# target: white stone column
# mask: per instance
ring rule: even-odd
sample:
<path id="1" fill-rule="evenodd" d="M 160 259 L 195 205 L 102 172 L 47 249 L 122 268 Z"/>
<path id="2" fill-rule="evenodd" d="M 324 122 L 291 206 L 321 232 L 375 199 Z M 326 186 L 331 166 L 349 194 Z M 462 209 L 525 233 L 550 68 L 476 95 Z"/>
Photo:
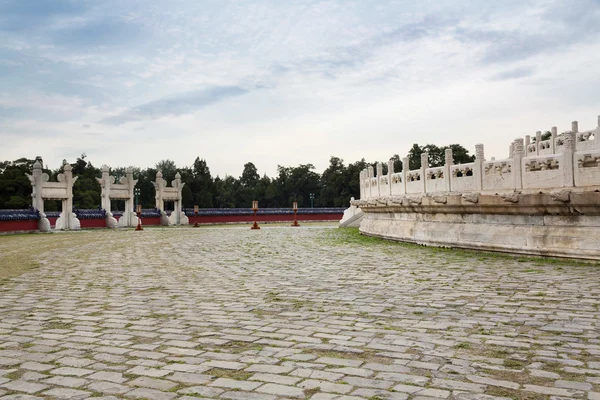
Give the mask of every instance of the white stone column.
<path id="1" fill-rule="evenodd" d="M 156 175 L 155 183 L 154 181 L 153 184 L 155 188 L 156 194 L 155 198 L 156 202 L 156 208 L 160 210 L 160 211 L 164 211 L 163 190 L 165 188 L 166 184 L 165 180 L 163 179 L 163 175 L 161 171 L 158 171 Z"/>
<path id="2" fill-rule="evenodd" d="M 563 170 L 564 184 L 565 187 L 574 187 L 574 159 L 573 154 L 576 148 L 576 132 L 564 132 L 564 147 L 563 160 L 564 166 Z M 572 127 L 577 128 L 576 125 Z"/>
<path id="3" fill-rule="evenodd" d="M 525 154 L 524 147 L 524 143 L 523 138 L 518 138 L 514 140 L 513 161 L 513 169 L 514 181 L 513 189 L 522 189 L 522 160 Z"/>
<path id="4" fill-rule="evenodd" d="M 44 212 L 44 201 L 42 197 L 42 193 L 43 183 L 49 181 L 49 176 L 42 172 L 42 166 L 39 161 L 35 161 L 33 168 L 32 175 L 27 174 L 28 177 L 32 185 L 32 207 L 40 212 Z"/>
<path id="5" fill-rule="evenodd" d="M 377 162 L 376 167 L 377 177 L 376 175 L 377 189 L 377 197 L 381 197 L 382 196 L 381 189 L 381 178 L 383 175 L 383 167 L 381 162 Z"/>
<path id="6" fill-rule="evenodd" d="M 453 152 L 451 148 L 447 148 L 446 150 L 445 148 L 445 160 L 444 171 L 445 187 L 445 191 L 450 193 L 451 189 L 451 166 L 454 165 L 453 156 Z"/>
<path id="7" fill-rule="evenodd" d="M 73 212 L 73 184 L 77 181 L 78 177 L 73 177 L 72 170 L 72 166 L 69 164 L 64 164 L 64 172 L 65 180 L 67 187 L 67 196 L 66 203 L 67 213 L 65 214 L 66 218 L 66 229 L 80 229 L 79 222 Z M 63 208 L 63 214 L 65 211 Z"/>
<path id="8" fill-rule="evenodd" d="M 114 176 L 111 183 L 111 179 L 109 172 L 109 166 L 103 165 L 101 169 L 102 173 L 102 178 L 95 178 L 99 183 L 101 187 L 101 207 L 108 213 L 112 211 L 111 208 L 110 190 L 112 181 L 114 183 Z"/>
<path id="9" fill-rule="evenodd" d="M 551 128 L 551 146 L 552 154 L 556 154 L 556 142 L 557 132 L 557 128 L 556 126 Z"/>
<path id="10" fill-rule="evenodd" d="M 427 181 L 426 176 L 426 171 L 429 166 L 428 165 L 428 154 L 429 153 L 425 152 L 421 154 L 421 188 L 422 193 L 426 193 L 427 192 L 426 181 Z"/>
<path id="11" fill-rule="evenodd" d="M 372 180 L 374 173 L 373 167 L 370 165 L 369 165 L 367 170 L 368 172 L 368 192 L 369 198 L 373 198 L 374 196 L 374 192 L 372 186 Z"/>
<path id="12" fill-rule="evenodd" d="M 394 173 L 394 161 L 395 160 L 392 159 L 388 160 L 388 174 L 387 178 L 388 182 L 388 189 L 386 195 L 391 196 L 392 194 L 392 176 Z"/>
<path id="13" fill-rule="evenodd" d="M 541 138 L 542 134 L 541 131 L 537 131 L 536 134 L 536 155 L 539 155 L 540 153 L 540 148 Z"/>
<path id="14" fill-rule="evenodd" d="M 359 174 L 359 184 L 360 200 L 364 200 L 364 172 L 366 171 L 362 170 Z"/>
<path id="15" fill-rule="evenodd" d="M 475 190 L 483 190 L 483 162 L 485 161 L 484 154 L 484 144 L 476 144 L 476 156 L 473 169 L 473 174 L 475 182 Z"/>
<path id="16" fill-rule="evenodd" d="M 177 198 L 174 205 L 174 212 L 176 213 L 176 217 L 175 221 L 177 225 L 180 225 L 182 221 L 181 212 L 182 214 L 182 189 L 185 184 L 186 183 L 182 183 L 180 172 L 176 172 L 175 179 L 172 183 L 172 187 L 177 190 Z"/>
<path id="17" fill-rule="evenodd" d="M 406 194 L 407 177 L 407 173 L 409 170 L 409 158 L 405 156 L 402 160 L 402 168 L 401 175 L 402 184 L 401 186 L 403 195 L 404 194 Z"/>

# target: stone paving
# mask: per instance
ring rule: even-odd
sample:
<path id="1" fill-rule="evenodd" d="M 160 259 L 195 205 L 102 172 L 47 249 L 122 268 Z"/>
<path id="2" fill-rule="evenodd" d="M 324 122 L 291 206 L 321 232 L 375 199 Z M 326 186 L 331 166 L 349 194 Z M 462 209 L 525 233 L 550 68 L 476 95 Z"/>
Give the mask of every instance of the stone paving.
<path id="1" fill-rule="evenodd" d="M 0 399 L 234 399 L 276 399 L 293 398 L 319 400 L 390 399 L 600 399 L 600 270 L 598 266 L 481 253 L 432 249 L 359 237 L 356 231 L 314 226 L 294 227 L 264 227 L 259 232 L 243 228 L 176 228 L 86 232 L 44 235 L 45 240 L 71 235 L 73 244 L 36 255 L 42 266 L 0 285 Z M 24 251 L 34 251 L 35 235 L 25 235 Z"/>

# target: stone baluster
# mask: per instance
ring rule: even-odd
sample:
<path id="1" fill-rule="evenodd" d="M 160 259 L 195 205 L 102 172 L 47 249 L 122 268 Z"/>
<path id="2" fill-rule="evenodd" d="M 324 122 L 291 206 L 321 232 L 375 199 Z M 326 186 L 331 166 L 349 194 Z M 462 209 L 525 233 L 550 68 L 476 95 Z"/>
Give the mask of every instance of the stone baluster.
<path id="1" fill-rule="evenodd" d="M 427 179 L 426 178 L 426 170 L 427 170 L 429 166 L 428 161 L 428 154 L 429 153 L 425 152 L 421 154 L 421 173 L 420 171 L 421 177 L 421 192 L 426 194 L 427 190 L 426 183 Z"/>
<path id="2" fill-rule="evenodd" d="M 175 176 L 175 180 L 171 182 L 172 187 L 176 188 L 177 192 L 177 199 L 174 203 L 174 211 L 176 214 L 176 219 L 175 221 L 176 225 L 181 225 L 182 201 L 182 190 L 185 185 L 182 181 L 181 176 L 178 171 Z"/>
<path id="3" fill-rule="evenodd" d="M 96 178 L 99 183 L 100 183 L 101 187 L 101 207 L 107 212 L 111 212 L 110 191 L 111 187 L 109 167 L 107 165 L 103 165 L 101 169 L 102 174 L 102 178 Z"/>
<path id="4" fill-rule="evenodd" d="M 542 134 L 541 131 L 537 131 L 536 134 L 536 155 L 538 155 L 540 154 L 541 146 L 540 147 L 541 142 L 541 138 Z"/>
<path id="5" fill-rule="evenodd" d="M 388 184 L 388 188 L 387 195 L 391 196 L 392 194 L 392 175 L 395 173 L 394 168 L 394 161 L 395 160 L 392 159 L 388 160 L 388 174 L 387 178 Z"/>
<path id="6" fill-rule="evenodd" d="M 372 179 L 374 174 L 374 170 L 372 166 L 370 164 L 368 167 L 368 196 L 369 198 L 373 198 L 374 196 L 374 192 L 372 184 Z"/>
<path id="7" fill-rule="evenodd" d="M 359 186 L 360 196 L 360 200 L 364 200 L 365 199 L 364 192 L 364 170 L 361 170 L 359 174 Z"/>
<path id="8" fill-rule="evenodd" d="M 475 190 L 482 190 L 483 186 L 483 162 L 485 161 L 484 154 L 484 144 L 476 144 L 475 149 L 476 147 L 476 156 L 474 164 L 473 173 L 474 178 L 475 182 Z"/>
<path id="9" fill-rule="evenodd" d="M 574 187 L 574 164 L 573 159 L 576 146 L 576 132 L 564 132 L 564 142 L 563 163 L 562 167 L 565 187 Z M 577 128 L 576 125 L 572 127 Z"/>
<path id="10" fill-rule="evenodd" d="M 573 121 L 572 124 L 572 129 L 571 129 L 574 134 L 575 132 L 575 134 L 579 132 L 578 129 L 578 121 Z"/>
<path id="11" fill-rule="evenodd" d="M 529 153 L 529 147 L 531 144 L 531 137 L 530 135 L 526 135 L 525 140 L 525 147 L 526 155 L 530 154 Z"/>
<path id="12" fill-rule="evenodd" d="M 405 156 L 402 160 L 402 165 L 401 178 L 402 182 L 401 187 L 401 192 L 402 194 L 406 194 L 407 175 L 408 175 L 409 167 L 409 158 Z"/>
<path id="13" fill-rule="evenodd" d="M 63 208 L 62 213 L 65 218 L 64 222 L 63 229 L 79 229 L 79 226 L 73 226 L 73 184 L 77 181 L 78 177 L 73 177 L 72 170 L 72 166 L 69 164 L 64 164 L 64 174 L 66 186 L 67 191 L 66 192 L 67 198 L 63 202 Z"/>
<path id="14" fill-rule="evenodd" d="M 514 141 L 510 144 L 509 149 L 509 158 L 513 158 L 514 154 Z"/>
<path id="15" fill-rule="evenodd" d="M 383 175 L 383 166 L 381 162 L 377 162 L 376 164 L 376 168 L 377 176 L 376 175 L 377 183 L 377 197 L 379 197 L 383 195 L 381 188 L 381 178 Z"/>
<path id="16" fill-rule="evenodd" d="M 552 154 L 556 154 L 556 143 L 557 131 L 557 127 L 555 126 L 551 128 L 551 146 Z"/>
<path id="17" fill-rule="evenodd" d="M 32 175 L 30 176 L 28 175 L 32 185 L 32 207 L 40 212 L 44 212 L 44 201 L 42 195 L 43 182 L 44 182 L 41 163 L 39 161 L 35 161 L 33 168 Z"/>
<path id="18" fill-rule="evenodd" d="M 156 177 L 155 182 L 153 182 L 156 192 L 156 198 L 155 196 L 156 204 L 156 208 L 160 210 L 160 211 L 164 211 L 163 192 L 165 185 L 166 187 L 166 182 L 164 181 L 162 172 L 158 171 L 156 175 Z"/>
<path id="19" fill-rule="evenodd" d="M 524 142 L 523 138 L 518 138 L 514 140 L 513 163 L 514 187 L 514 189 L 522 189 L 522 160 L 525 155 L 524 146 Z"/>
<path id="20" fill-rule="evenodd" d="M 451 148 L 447 148 L 445 151 L 445 162 L 444 169 L 445 191 L 450 193 L 451 189 L 451 168 L 453 164 L 454 166 L 453 156 L 453 152 Z"/>

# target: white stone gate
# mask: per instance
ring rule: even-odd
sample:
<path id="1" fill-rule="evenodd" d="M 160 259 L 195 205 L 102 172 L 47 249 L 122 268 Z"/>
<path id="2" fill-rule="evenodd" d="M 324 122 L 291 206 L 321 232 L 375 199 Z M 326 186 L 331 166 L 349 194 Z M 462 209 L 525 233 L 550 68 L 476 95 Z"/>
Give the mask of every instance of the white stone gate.
<path id="1" fill-rule="evenodd" d="M 102 165 L 102 178 L 96 178 L 102 188 L 101 199 L 101 206 L 106 211 L 107 227 L 114 228 L 118 226 L 123 227 L 127 227 L 136 226 L 138 222 L 134 209 L 134 190 L 135 186 L 138 181 L 133 179 L 133 169 L 130 167 L 126 169 L 126 175 L 120 178 L 119 183 L 115 183 L 115 177 L 109 174 L 109 166 Z M 113 216 L 111 210 L 111 199 L 120 200 L 125 200 L 125 209 L 122 216 L 118 222 Z"/>
<path id="2" fill-rule="evenodd" d="M 178 172 L 175 176 L 175 180 L 172 181 L 171 187 L 167 187 L 167 181 L 163 179 L 163 175 L 161 171 L 157 171 L 156 180 L 153 184 L 156 191 L 156 208 L 161 211 L 161 225 L 185 225 L 189 224 L 189 219 L 182 210 L 182 190 L 185 184 L 186 183 L 182 183 L 181 176 Z M 174 210 L 169 218 L 164 210 L 164 201 L 174 201 Z"/>
<path id="3" fill-rule="evenodd" d="M 44 200 L 62 200 L 62 211 L 56 222 L 55 229 L 64 230 L 75 230 L 80 229 L 80 223 L 73 211 L 73 186 L 78 178 L 73 176 L 72 171 L 72 167 L 69 163 L 64 165 L 64 173 L 57 175 L 58 182 L 49 182 L 49 175 L 42 172 L 42 165 L 37 160 L 33 166 L 32 175 L 27 174 L 32 186 L 32 207 L 40 212 L 40 219 L 38 225 L 39 231 L 46 232 L 50 230 L 50 224 L 44 213 Z"/>

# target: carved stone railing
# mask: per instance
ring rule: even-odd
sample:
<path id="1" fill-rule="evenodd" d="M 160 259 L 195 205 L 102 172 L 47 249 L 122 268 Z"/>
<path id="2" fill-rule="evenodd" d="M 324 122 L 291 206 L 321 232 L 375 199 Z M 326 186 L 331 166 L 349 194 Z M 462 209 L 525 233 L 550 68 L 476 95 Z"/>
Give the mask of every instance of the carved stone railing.
<path id="1" fill-rule="evenodd" d="M 529 136 L 517 139 L 510 144 L 509 158 L 498 160 L 485 160 L 482 144 L 476 145 L 476 161 L 472 163 L 453 165 L 452 149 L 446 149 L 445 166 L 430 168 L 428 164 L 428 153 L 421 154 L 421 168 L 416 170 L 407 170 L 408 158 L 403 158 L 403 171 L 394 171 L 393 161 L 388 162 L 388 172 L 384 176 L 381 162 L 375 168 L 369 167 L 360 174 L 361 199 L 366 199 L 397 195 L 452 192 L 491 191 L 567 187 L 600 186 L 600 176 L 593 161 L 600 153 L 600 116 L 597 129 L 579 132 L 577 122 L 572 122 L 572 130 L 558 135 L 556 127 L 551 129 L 551 139 L 541 141 L 542 133 L 538 131 L 534 139 Z"/>
<path id="2" fill-rule="evenodd" d="M 475 162 L 453 165 L 452 150 L 446 150 L 444 166 L 429 167 L 427 153 L 421 154 L 421 169 L 408 170 L 408 158 L 403 158 L 403 171 L 394 171 L 393 161 L 389 161 L 387 174 L 382 174 L 382 164 L 364 170 L 360 175 L 361 199 L 350 202 L 352 206 L 360 208 L 364 214 L 360 227 L 362 234 L 421 244 L 600 260 L 600 116 L 597 129 L 579 133 L 577 122 L 572 123 L 572 130 L 558 135 L 556 128 L 552 128 L 550 140 L 541 140 L 541 132 L 537 132 L 534 141 L 529 137 L 515 139 L 509 147 L 509 158 L 485 160 L 483 145 L 476 145 Z"/>

